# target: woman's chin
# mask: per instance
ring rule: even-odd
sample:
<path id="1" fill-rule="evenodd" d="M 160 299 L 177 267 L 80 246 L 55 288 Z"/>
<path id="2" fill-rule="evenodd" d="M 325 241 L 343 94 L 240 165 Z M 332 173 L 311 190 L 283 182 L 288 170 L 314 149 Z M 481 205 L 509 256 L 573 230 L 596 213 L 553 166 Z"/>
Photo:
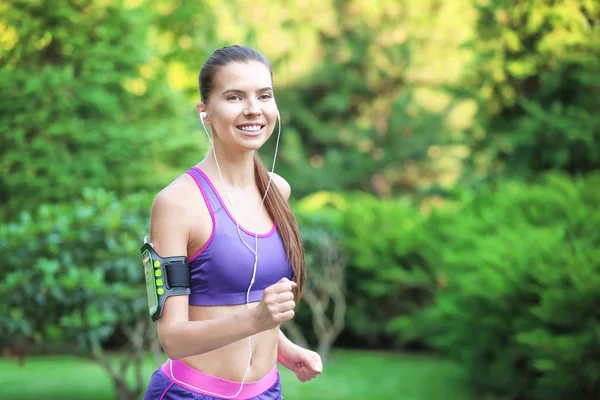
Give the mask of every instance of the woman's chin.
<path id="1" fill-rule="evenodd" d="M 263 137 L 258 137 L 246 138 L 244 137 L 237 141 L 238 146 L 244 151 L 249 151 L 247 152 L 255 151 L 259 150 L 263 145 L 265 141 Z"/>

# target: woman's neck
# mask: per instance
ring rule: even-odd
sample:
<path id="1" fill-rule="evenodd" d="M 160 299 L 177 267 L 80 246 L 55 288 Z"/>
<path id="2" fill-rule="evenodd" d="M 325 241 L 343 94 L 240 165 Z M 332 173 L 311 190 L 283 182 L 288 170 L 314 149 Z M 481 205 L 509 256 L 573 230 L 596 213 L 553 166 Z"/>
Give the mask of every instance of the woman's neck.
<path id="1" fill-rule="evenodd" d="M 203 168 L 215 173 L 218 178 L 223 180 L 228 189 L 242 189 L 255 186 L 254 157 L 254 152 L 246 152 L 233 154 L 222 151 L 211 149 L 206 157 L 200 164 Z M 215 153 L 217 160 L 215 162 Z"/>

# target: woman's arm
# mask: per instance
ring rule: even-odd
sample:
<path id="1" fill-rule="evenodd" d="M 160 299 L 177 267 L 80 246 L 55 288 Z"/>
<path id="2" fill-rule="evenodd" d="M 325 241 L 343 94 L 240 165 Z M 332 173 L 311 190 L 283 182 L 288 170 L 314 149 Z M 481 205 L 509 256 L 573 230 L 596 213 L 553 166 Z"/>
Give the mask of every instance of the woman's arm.
<path id="1" fill-rule="evenodd" d="M 159 337 L 163 348 L 169 358 L 176 359 L 187 357 L 212 351 L 257 333 L 261 331 L 253 320 L 250 310 L 244 311 L 209 321 L 192 321 L 169 317 L 174 309 L 178 311 L 182 308 L 188 306 L 187 296 L 169 297 L 165 303 L 163 315 L 158 322 Z"/>
<path id="2" fill-rule="evenodd" d="M 188 296 L 170 296 L 165 302 L 162 316 L 157 322 L 158 333 L 162 346 L 168 357 L 175 359 L 208 352 L 219 348 L 261 331 L 249 309 L 235 314 L 209 321 L 188 321 Z M 179 256 L 186 255 L 189 235 L 191 228 L 186 201 L 189 195 L 183 186 L 171 186 L 158 194 L 153 202 L 150 226 L 150 240 L 158 254 L 163 257 Z M 208 220 L 209 226 L 212 221 Z"/>
<path id="3" fill-rule="evenodd" d="M 278 346 L 278 358 L 277 356 L 278 362 L 283 364 L 285 361 L 286 355 L 292 353 L 300 347 L 295 344 L 287 338 L 281 329 L 279 329 Z"/>

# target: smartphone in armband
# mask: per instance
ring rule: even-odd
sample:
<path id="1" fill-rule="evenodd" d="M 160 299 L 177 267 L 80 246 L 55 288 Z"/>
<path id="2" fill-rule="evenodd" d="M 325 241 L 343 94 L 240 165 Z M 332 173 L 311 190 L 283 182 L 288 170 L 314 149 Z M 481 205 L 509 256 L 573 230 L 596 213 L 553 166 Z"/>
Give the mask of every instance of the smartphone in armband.
<path id="1" fill-rule="evenodd" d="M 169 257 L 164 258 L 158 255 L 150 243 L 146 242 L 141 248 L 141 255 L 144 272 L 149 313 L 153 321 L 157 320 L 161 317 L 165 301 L 169 296 L 190 294 L 190 275 L 189 266 L 187 262 L 187 257 L 183 256 Z"/>

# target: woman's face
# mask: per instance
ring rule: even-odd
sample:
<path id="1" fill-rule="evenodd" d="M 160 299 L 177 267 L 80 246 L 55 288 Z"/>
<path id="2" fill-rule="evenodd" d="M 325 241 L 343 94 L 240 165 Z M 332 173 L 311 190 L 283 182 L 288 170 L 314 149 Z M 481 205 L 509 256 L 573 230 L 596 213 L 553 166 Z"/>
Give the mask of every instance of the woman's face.
<path id="1" fill-rule="evenodd" d="M 257 150 L 263 145 L 273 132 L 277 118 L 277 106 L 275 101 L 269 69 L 262 63 L 255 61 L 241 63 L 236 62 L 225 65 L 216 72 L 213 82 L 213 88 L 206 106 L 207 116 L 204 123 L 211 126 L 215 139 L 230 147 L 240 150 Z"/>

